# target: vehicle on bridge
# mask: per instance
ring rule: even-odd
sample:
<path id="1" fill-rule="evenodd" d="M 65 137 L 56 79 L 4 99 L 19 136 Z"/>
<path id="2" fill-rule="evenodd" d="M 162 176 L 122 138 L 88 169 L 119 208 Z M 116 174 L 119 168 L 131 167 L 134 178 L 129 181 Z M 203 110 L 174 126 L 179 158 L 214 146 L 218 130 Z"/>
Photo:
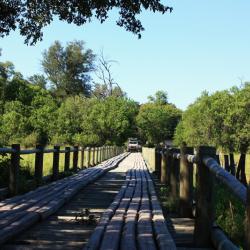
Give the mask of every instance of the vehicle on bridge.
<path id="1" fill-rule="evenodd" d="M 140 144 L 138 139 L 136 138 L 130 138 L 128 139 L 127 150 L 129 152 L 141 152 L 142 148 Z"/>

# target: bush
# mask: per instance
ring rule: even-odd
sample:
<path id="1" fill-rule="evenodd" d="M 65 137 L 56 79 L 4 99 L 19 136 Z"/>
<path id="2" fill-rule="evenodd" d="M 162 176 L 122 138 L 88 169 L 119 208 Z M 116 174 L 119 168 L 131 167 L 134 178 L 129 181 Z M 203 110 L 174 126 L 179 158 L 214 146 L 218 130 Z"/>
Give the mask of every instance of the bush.
<path id="1" fill-rule="evenodd" d="M 216 195 L 215 202 L 216 222 L 223 230 L 234 243 L 242 247 L 242 243 L 244 242 L 244 236 L 245 214 L 245 207 L 238 199 L 234 197 L 230 191 L 223 187 L 218 183 L 216 183 L 215 190 Z"/>

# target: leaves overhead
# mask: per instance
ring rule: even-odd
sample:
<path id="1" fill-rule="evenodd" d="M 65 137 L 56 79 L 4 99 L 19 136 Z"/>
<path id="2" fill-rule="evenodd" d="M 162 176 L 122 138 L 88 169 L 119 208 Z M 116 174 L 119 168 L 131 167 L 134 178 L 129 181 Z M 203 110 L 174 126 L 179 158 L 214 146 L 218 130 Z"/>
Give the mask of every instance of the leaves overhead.
<path id="1" fill-rule="evenodd" d="M 119 26 L 123 27 L 127 30 L 141 37 L 141 33 L 144 29 L 140 20 L 135 16 L 141 13 L 142 9 L 149 10 L 153 12 L 158 12 L 163 14 L 168 11 L 171 12 L 172 8 L 164 5 L 158 0 L 143 0 L 139 1 L 123 0 L 124 1 L 114 0 L 77 1 L 71 0 L 43 0 L 39 1 L 35 0 L 0 0 L 0 36 L 3 37 L 9 35 L 10 31 L 14 30 L 18 28 L 20 30 L 20 34 L 26 37 L 25 43 L 35 44 L 37 41 L 42 40 L 43 34 L 42 29 L 51 23 L 56 15 L 61 21 L 65 21 L 69 23 L 73 23 L 79 26 L 91 21 L 93 17 L 97 18 L 102 24 L 108 17 L 108 12 L 115 8 L 118 9 L 119 14 L 119 18 L 116 23 Z"/>

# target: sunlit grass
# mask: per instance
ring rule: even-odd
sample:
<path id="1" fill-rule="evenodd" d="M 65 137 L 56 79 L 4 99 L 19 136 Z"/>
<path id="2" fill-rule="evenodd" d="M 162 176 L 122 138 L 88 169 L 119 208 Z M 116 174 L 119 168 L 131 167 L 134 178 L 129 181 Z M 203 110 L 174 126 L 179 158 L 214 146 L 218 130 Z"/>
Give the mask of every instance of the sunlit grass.
<path id="1" fill-rule="evenodd" d="M 53 158 L 53 153 L 46 153 L 45 155 L 44 153 L 43 168 L 43 176 L 46 176 L 52 174 Z M 35 162 L 35 154 L 27 154 L 25 155 L 21 155 L 21 166 L 24 166 L 29 168 L 32 174 L 34 174 Z M 65 153 L 60 153 L 59 162 L 59 172 L 63 172 L 64 170 Z M 87 151 L 84 151 L 84 166 L 88 165 L 87 164 Z M 72 168 L 73 164 L 73 152 L 71 152 L 70 155 L 70 168 Z M 80 166 L 81 162 L 81 152 L 79 152 L 78 157 L 78 166 Z M 90 163 L 92 163 L 93 156 L 93 152 L 91 152 L 90 155 Z"/>

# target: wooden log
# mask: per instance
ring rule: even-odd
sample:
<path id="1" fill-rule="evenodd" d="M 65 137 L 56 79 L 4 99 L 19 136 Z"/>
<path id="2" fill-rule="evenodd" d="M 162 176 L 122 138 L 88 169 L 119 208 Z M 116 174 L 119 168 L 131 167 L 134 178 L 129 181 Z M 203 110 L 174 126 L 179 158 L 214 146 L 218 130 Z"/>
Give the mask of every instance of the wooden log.
<path id="1" fill-rule="evenodd" d="M 164 148 L 161 152 L 161 173 L 160 180 L 162 184 L 167 184 L 167 161 L 168 155 L 167 157 L 167 152 Z"/>
<path id="2" fill-rule="evenodd" d="M 78 159 L 79 147 L 78 146 L 74 146 L 73 159 L 73 171 L 76 172 L 77 172 L 78 164 Z"/>
<path id="3" fill-rule="evenodd" d="M 224 155 L 224 167 L 226 171 L 230 172 L 229 160 L 229 156 L 228 155 Z"/>
<path id="4" fill-rule="evenodd" d="M 20 144 L 12 144 L 12 150 L 14 150 L 15 151 L 11 153 L 11 165 L 9 168 L 9 187 L 10 195 L 12 195 L 13 196 L 18 194 L 19 184 L 19 176 L 20 158 Z"/>
<path id="5" fill-rule="evenodd" d="M 194 237 L 195 245 L 198 247 L 208 247 L 211 243 L 211 233 L 212 227 L 214 220 L 214 215 L 213 184 L 213 177 L 208 168 L 204 163 L 203 159 L 206 155 L 215 158 L 216 156 L 216 149 L 211 147 L 200 146 L 202 147 L 198 147 L 197 152 L 198 161 L 197 166 L 197 177 L 196 208 L 196 213 L 195 222 Z"/>
<path id="6" fill-rule="evenodd" d="M 60 146 L 56 146 L 58 145 L 54 146 L 55 153 L 54 151 L 53 156 L 53 160 L 52 175 L 52 180 L 54 181 L 58 179 L 59 177 L 59 164 L 60 150 Z"/>
<path id="7" fill-rule="evenodd" d="M 217 180 L 228 188 L 235 196 L 237 198 L 245 205 L 246 205 L 246 201 L 247 193 L 246 187 L 241 183 L 232 175 L 219 166 L 216 160 L 212 157 L 207 156 L 203 158 L 203 162 L 207 167 L 211 173 L 215 176 Z"/>
<path id="8" fill-rule="evenodd" d="M 171 157 L 170 174 L 170 195 L 175 201 L 179 196 L 179 182 L 180 164 L 180 160 L 173 157 Z M 179 149 L 175 149 L 171 151 L 174 153 L 179 153 Z"/>
<path id="9" fill-rule="evenodd" d="M 193 190 L 193 164 L 189 162 L 185 156 L 187 154 L 193 154 L 193 148 L 189 147 L 187 147 L 183 145 L 180 150 L 181 155 L 180 166 L 180 195 L 179 208 L 179 212 L 181 217 L 192 217 L 192 210 Z"/>
<path id="10" fill-rule="evenodd" d="M 68 172 L 70 168 L 70 147 L 65 147 L 65 153 L 64 168 L 64 172 Z"/>
<path id="11" fill-rule="evenodd" d="M 40 151 L 36 153 L 35 158 L 35 179 L 37 184 L 40 185 L 42 183 L 43 179 L 43 160 L 44 156 L 43 151 L 43 146 L 39 144 L 37 146 L 36 144 L 36 149 L 37 149 Z"/>
<path id="12" fill-rule="evenodd" d="M 91 150 L 90 147 L 87 147 L 86 151 L 87 149 L 87 168 L 91 167 L 90 166 L 90 154 Z"/>
<path id="13" fill-rule="evenodd" d="M 247 190 L 247 196 L 246 213 L 246 219 L 245 236 L 245 246 L 246 250 L 250 250 L 250 185 L 248 185 Z"/>
<path id="14" fill-rule="evenodd" d="M 213 245 L 217 248 L 215 249 L 226 250 L 239 250 L 239 248 L 234 245 L 227 237 L 222 230 L 218 227 L 213 227 L 212 230 L 212 234 L 211 234 Z"/>
<path id="15" fill-rule="evenodd" d="M 84 169 L 84 147 L 81 147 L 81 169 Z"/>

